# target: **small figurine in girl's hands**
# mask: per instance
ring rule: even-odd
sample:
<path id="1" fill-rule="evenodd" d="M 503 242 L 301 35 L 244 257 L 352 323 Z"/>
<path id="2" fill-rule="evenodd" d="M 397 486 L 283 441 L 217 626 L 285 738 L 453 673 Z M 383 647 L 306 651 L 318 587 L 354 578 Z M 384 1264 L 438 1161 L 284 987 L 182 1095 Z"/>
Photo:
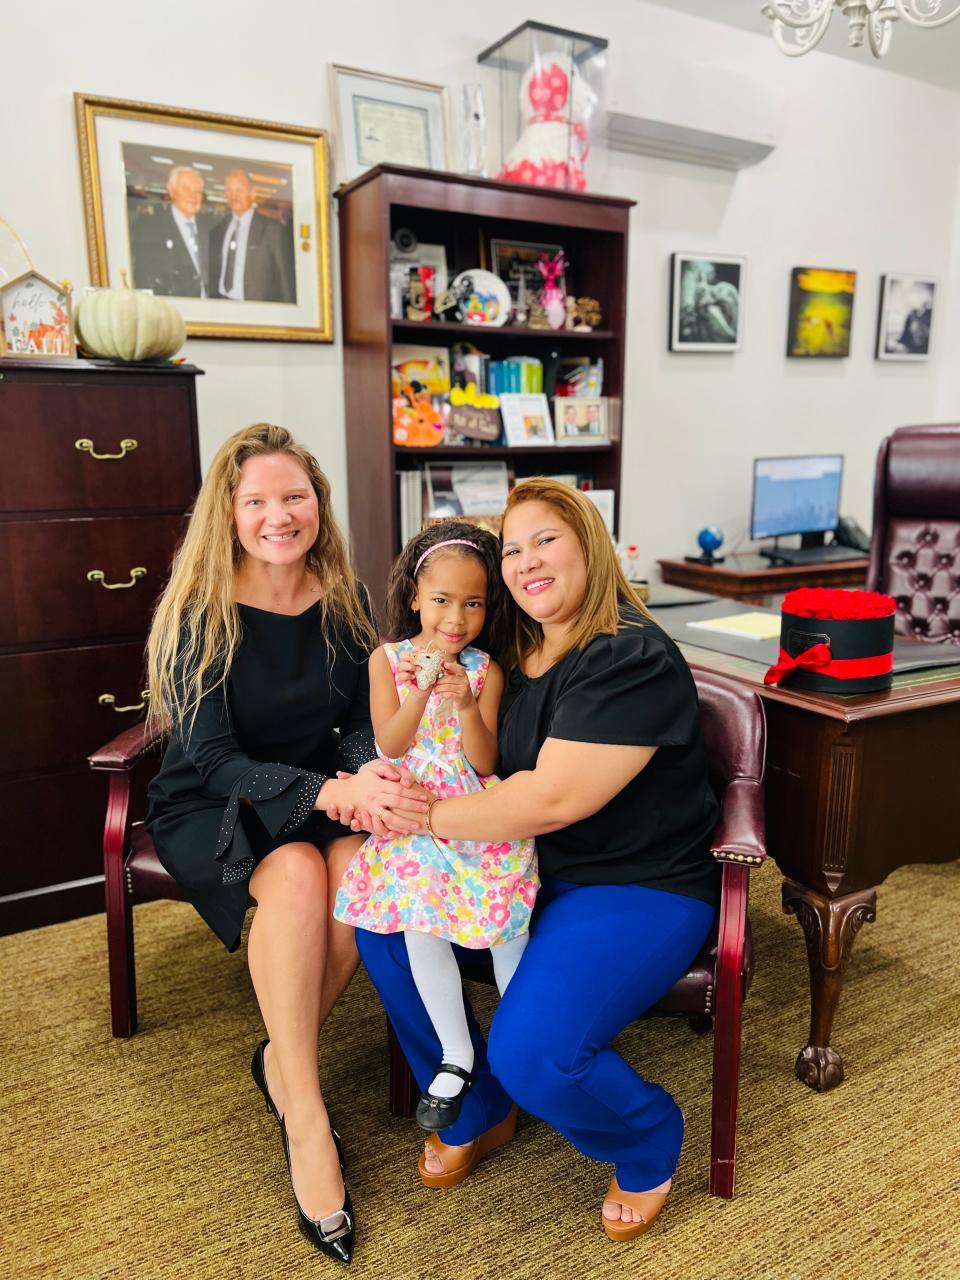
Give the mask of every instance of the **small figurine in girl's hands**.
<path id="1" fill-rule="evenodd" d="M 411 539 L 394 566 L 388 587 L 388 628 L 395 639 L 376 650 L 370 660 L 371 713 L 379 755 L 403 766 L 438 798 L 474 793 L 495 784 L 497 714 L 504 681 L 501 669 L 484 649 L 504 650 L 507 642 L 499 543 L 492 533 L 460 522 L 448 521 L 427 528 Z M 472 1079 L 474 1052 L 465 1012 L 459 970 L 450 943 L 476 949 L 491 948 L 495 977 L 502 995 L 526 946 L 529 918 L 539 884 L 532 841 L 491 843 L 438 840 L 428 835 L 389 832 L 373 815 L 368 823 L 373 832 L 346 869 L 333 910 L 337 920 L 378 933 L 404 932 L 412 976 L 441 1043 L 441 1059 L 434 1079 L 418 1101 L 417 1120 L 426 1129 L 437 1132 L 454 1123 Z M 434 653 L 442 662 L 436 678 L 430 681 L 425 662 Z"/>

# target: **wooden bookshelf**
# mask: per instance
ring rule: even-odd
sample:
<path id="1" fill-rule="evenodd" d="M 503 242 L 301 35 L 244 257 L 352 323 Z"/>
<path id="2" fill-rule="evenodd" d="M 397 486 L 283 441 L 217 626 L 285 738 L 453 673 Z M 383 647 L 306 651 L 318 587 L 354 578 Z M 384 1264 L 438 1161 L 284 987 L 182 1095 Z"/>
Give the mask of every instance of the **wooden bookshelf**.
<path id="1" fill-rule="evenodd" d="M 399 505 L 395 472 L 445 460 L 508 461 L 517 477 L 591 470 L 596 487 L 615 490 L 618 520 L 622 440 L 593 445 L 397 447 L 391 440 L 391 356 L 394 342 L 449 346 L 467 339 L 496 358 L 526 354 L 548 359 L 552 350 L 603 357 L 603 393 L 608 399 L 615 435 L 623 417 L 629 200 L 562 192 L 383 164 L 338 190 L 350 535 L 356 567 L 378 603 L 383 600 L 389 568 L 399 549 Z M 485 247 L 491 238 L 562 244 L 570 264 L 567 283 L 570 293 L 598 298 L 605 328 L 589 332 L 539 330 L 513 325 L 491 328 L 440 321 L 415 322 L 391 317 L 389 305 L 390 244 L 399 227 L 411 227 L 420 242 L 445 244 L 449 276 L 485 264 Z"/>

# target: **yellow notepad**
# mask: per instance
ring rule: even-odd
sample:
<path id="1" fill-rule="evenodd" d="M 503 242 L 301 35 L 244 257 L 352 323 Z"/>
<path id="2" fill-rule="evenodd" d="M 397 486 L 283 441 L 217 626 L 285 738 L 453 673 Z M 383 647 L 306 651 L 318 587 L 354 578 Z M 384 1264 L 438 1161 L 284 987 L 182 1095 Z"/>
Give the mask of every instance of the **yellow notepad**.
<path id="1" fill-rule="evenodd" d="M 719 633 L 760 640 L 778 638 L 780 634 L 781 619 L 779 614 L 757 612 L 744 613 L 718 618 L 687 623 L 689 627 Z"/>

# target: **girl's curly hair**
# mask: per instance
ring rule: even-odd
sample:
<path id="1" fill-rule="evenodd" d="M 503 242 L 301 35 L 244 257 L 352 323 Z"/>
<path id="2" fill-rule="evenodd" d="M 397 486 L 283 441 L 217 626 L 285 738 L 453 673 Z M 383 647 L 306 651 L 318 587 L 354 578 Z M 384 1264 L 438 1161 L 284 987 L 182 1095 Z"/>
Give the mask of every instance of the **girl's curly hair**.
<path id="1" fill-rule="evenodd" d="M 454 544 L 443 548 L 443 553 L 475 558 L 485 566 L 487 579 L 485 626 L 473 643 L 500 662 L 511 647 L 514 630 L 514 606 L 502 580 L 500 542 L 491 533 L 466 521 L 452 519 L 429 526 L 411 538 L 393 565 L 387 586 L 386 617 L 388 638 L 394 641 L 413 638 L 421 629 L 419 614 L 411 608 L 417 589 L 417 580 L 434 562 L 434 556 L 430 555 L 417 567 L 424 554 L 442 543 L 455 540 Z"/>

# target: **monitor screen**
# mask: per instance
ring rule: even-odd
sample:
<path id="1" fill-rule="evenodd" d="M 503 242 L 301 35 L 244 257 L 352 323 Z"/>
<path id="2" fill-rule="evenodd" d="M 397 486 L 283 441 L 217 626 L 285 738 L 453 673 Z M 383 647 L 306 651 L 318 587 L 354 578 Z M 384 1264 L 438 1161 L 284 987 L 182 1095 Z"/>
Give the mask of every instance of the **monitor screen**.
<path id="1" fill-rule="evenodd" d="M 834 529 L 838 522 L 843 460 L 842 455 L 811 455 L 807 456 L 754 459 L 754 468 L 751 537 L 756 539 L 794 534 L 822 532 Z"/>

